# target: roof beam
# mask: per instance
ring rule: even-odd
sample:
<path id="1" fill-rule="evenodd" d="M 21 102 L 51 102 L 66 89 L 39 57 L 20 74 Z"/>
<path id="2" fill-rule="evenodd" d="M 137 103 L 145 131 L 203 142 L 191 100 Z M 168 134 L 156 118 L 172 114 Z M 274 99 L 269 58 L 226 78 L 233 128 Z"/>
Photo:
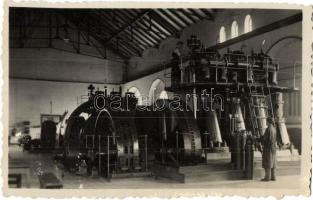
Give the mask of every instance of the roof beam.
<path id="1" fill-rule="evenodd" d="M 114 31 L 111 26 L 107 24 L 101 23 L 102 21 L 101 19 L 99 23 L 99 18 L 98 18 L 99 16 L 102 20 L 103 19 L 101 15 L 96 15 L 97 18 L 96 19 L 94 15 L 92 15 L 94 14 L 89 12 L 88 11 L 87 16 L 81 17 L 81 18 L 86 21 L 85 22 L 87 25 L 87 29 L 88 27 L 91 31 L 93 27 L 96 33 L 97 32 L 96 28 L 101 28 L 102 31 L 102 28 L 105 28 L 108 33 L 109 31 L 109 35 L 110 34 Z M 91 25 L 90 23 L 91 20 L 94 23 Z M 91 26 L 94 25 L 96 26 Z"/>
<path id="2" fill-rule="evenodd" d="M 141 51 L 144 51 L 145 49 L 150 47 L 148 44 L 140 40 L 136 37 L 133 37 L 132 39 L 131 37 L 129 42 L 133 44 L 133 42 L 137 42 L 138 43 L 133 45 L 136 45 L 139 49 L 140 47 Z M 128 34 L 128 32 L 124 32 L 123 34 Z"/>
<path id="3" fill-rule="evenodd" d="M 95 14 L 100 18 L 100 24 L 111 30 L 110 35 L 114 35 L 116 31 L 120 29 L 121 27 L 117 24 L 107 19 L 111 16 L 109 16 L 105 13 L 101 12 L 97 13 L 99 14 Z"/>
<path id="4" fill-rule="evenodd" d="M 135 50 L 137 54 L 141 54 L 142 50 L 143 51 L 145 50 L 137 44 L 130 40 L 128 37 L 123 36 L 121 37 L 115 38 L 115 40 L 123 41 L 125 44 L 125 46 L 131 47 L 129 48 Z M 114 40 L 113 40 L 109 43 L 114 43 Z"/>
<path id="5" fill-rule="evenodd" d="M 114 41 L 119 40 L 119 41 L 123 41 L 125 44 L 125 46 L 127 46 L 136 51 L 136 53 L 141 54 L 141 52 L 145 49 L 142 49 L 139 45 L 135 44 L 132 41 L 131 42 L 124 31 L 119 37 L 114 38 L 114 40 L 113 40 L 109 43 L 114 43 Z"/>
<path id="6" fill-rule="evenodd" d="M 192 24 L 193 23 L 191 23 L 188 21 L 177 12 L 179 12 L 178 9 L 169 9 L 170 12 L 184 23 L 188 26 Z"/>
<path id="7" fill-rule="evenodd" d="M 136 28 L 137 31 L 143 33 L 141 34 L 147 35 L 148 33 L 148 37 L 149 37 L 155 41 L 157 43 L 162 39 L 159 35 L 158 37 L 153 31 L 152 33 L 147 31 L 147 32 L 140 31 L 143 30 L 145 31 L 149 28 L 148 26 L 145 30 L 144 24 L 143 24 L 144 22 L 142 17 L 142 20 L 141 20 L 143 23 L 138 23 L 134 24 L 134 25 L 129 27 L 129 29 L 126 29 L 126 31 L 133 28 Z M 121 19 L 124 21 L 127 21 L 127 18 L 124 17 L 126 16 L 124 16 L 119 12 L 114 13 Z M 141 30 L 139 30 L 140 28 Z"/>
<path id="8" fill-rule="evenodd" d="M 130 37 L 131 34 L 126 31 L 122 33 L 120 38 L 122 38 L 126 41 L 132 44 L 132 45 L 137 47 L 140 51 L 144 51 L 148 46 L 149 48 L 148 44 L 143 42 L 144 41 L 138 40 L 136 37 L 132 36 L 134 37 Z M 138 45 L 139 44 L 141 45 Z"/>
<path id="9" fill-rule="evenodd" d="M 144 46 L 145 46 L 145 48 L 152 46 L 153 44 L 152 42 L 143 37 L 139 34 L 137 34 L 137 32 L 133 30 L 133 39 L 134 39 L 139 43 Z M 122 33 L 121 32 L 122 37 L 126 38 L 130 38 L 129 36 L 131 36 L 131 32 L 127 29 Z M 141 38 L 141 40 L 140 40 L 136 38 Z M 130 35 L 127 36 L 127 34 L 128 34 Z M 137 37 L 134 37 L 135 36 Z"/>
<path id="10" fill-rule="evenodd" d="M 92 41 L 93 40 L 89 38 L 89 41 L 94 48 L 96 48 L 96 49 L 101 56 L 105 59 L 107 58 L 106 52 L 102 52 L 100 48 Z M 87 37 L 86 37 L 84 32 L 81 33 L 83 34 L 81 34 L 84 40 L 86 41 L 87 39 Z"/>
<path id="11" fill-rule="evenodd" d="M 192 11 L 192 14 L 201 20 L 205 18 L 205 17 L 202 16 L 193 9 L 188 9 L 191 13 Z"/>
<path id="12" fill-rule="evenodd" d="M 99 13 L 102 20 L 101 20 L 102 22 L 106 21 L 108 23 L 103 23 L 101 24 L 109 30 L 110 30 L 110 34 L 115 34 L 113 33 L 117 31 L 115 30 L 120 28 L 116 26 L 116 25 L 109 20 L 106 20 L 102 17 L 110 17 L 107 15 L 102 15 L 105 13 L 101 12 L 103 13 Z M 138 45 L 135 45 L 131 42 L 125 41 L 124 39 L 126 38 L 125 35 L 121 37 L 114 37 L 116 38 L 114 39 L 119 38 L 120 42 L 122 39 L 125 43 L 129 43 L 128 45 L 124 44 L 124 46 L 127 46 L 131 48 L 131 49 L 135 49 L 136 53 L 136 55 L 138 54 L 139 56 L 144 49 Z M 144 44 L 144 46 L 149 46 L 147 42 L 142 44 Z M 126 33 L 125 32 L 121 33 L 122 34 Z M 115 15 L 117 13 L 116 11 Z M 139 42 L 138 40 L 137 42 Z"/>
<path id="13" fill-rule="evenodd" d="M 131 44 L 126 41 L 123 39 L 119 38 L 115 38 L 115 42 L 116 40 L 118 44 L 121 45 L 122 45 L 131 52 L 135 55 L 136 55 L 140 56 L 142 52 L 142 51 L 139 50 Z"/>
<path id="14" fill-rule="evenodd" d="M 144 40 L 142 41 L 147 44 L 147 46 L 151 47 L 155 45 L 155 43 L 150 40 L 142 35 L 142 34 L 139 33 L 137 29 L 134 29 L 133 32 L 135 36 L 136 34 L 136 37 L 142 39 L 140 40 Z"/>
<path id="15" fill-rule="evenodd" d="M 149 13 L 149 16 L 165 29 L 173 35 L 173 36 L 178 37 L 179 37 L 180 33 L 179 35 L 179 30 L 178 30 L 170 24 L 164 19 L 156 13 L 153 11 Z"/>
<path id="16" fill-rule="evenodd" d="M 78 23 L 80 21 L 84 22 L 86 19 L 86 17 L 93 18 L 94 18 L 92 14 L 88 12 L 86 13 L 79 13 L 78 16 L 75 16 L 71 15 L 69 19 L 73 22 L 76 27 Z M 111 45 L 107 46 L 115 53 L 119 55 L 124 59 L 126 59 L 130 58 L 130 56 L 121 51 L 118 50 Z M 97 35 L 94 31 L 90 31 L 89 33 L 91 37 L 92 37 L 96 40 L 101 44 L 102 44 L 103 48 L 107 48 L 103 45 L 103 39 Z M 86 32 L 85 28 L 84 30 L 83 28 L 82 31 Z M 91 28 L 91 26 L 89 27 L 90 28 Z M 83 25 L 85 25 L 84 23 Z M 88 27 L 87 25 L 86 26 Z"/>
<path id="17" fill-rule="evenodd" d="M 84 21 L 84 17 L 80 16 L 82 15 L 78 14 L 78 17 L 71 15 L 72 16 L 66 15 L 76 28 L 80 29 L 80 33 L 81 32 L 79 37 L 81 36 L 86 42 L 87 40 L 87 36 L 85 36 L 85 34 L 90 34 L 90 32 L 88 33 L 89 29 L 87 29 L 87 31 L 83 28 L 85 24 L 83 23 Z M 91 44 L 97 51 L 103 59 L 106 59 L 107 57 L 105 47 L 104 49 L 104 53 L 101 48 L 99 48 L 89 37 L 89 41 Z M 94 36 L 92 37 L 97 40 Z M 81 53 L 80 52 L 76 52 L 79 53 Z M 73 47 L 75 48 L 74 45 Z M 77 49 L 75 50 L 77 51 Z"/>
<path id="18" fill-rule="evenodd" d="M 152 20 L 146 19 L 146 18 L 142 21 L 146 24 L 145 25 L 148 23 L 149 24 L 151 20 L 151 25 L 152 30 L 154 29 L 157 31 L 153 31 L 157 34 L 160 34 L 164 36 L 162 37 L 163 36 L 158 36 L 163 38 L 161 39 L 164 39 L 172 34 L 166 30 L 168 29 L 166 29 L 159 24 L 155 21 L 151 19 Z M 146 21 L 147 20 L 149 21 Z M 163 28 L 160 28 L 161 27 Z M 162 30 L 163 29 L 165 30 Z"/>
<path id="19" fill-rule="evenodd" d="M 156 39 L 155 37 L 155 40 L 161 40 L 165 38 L 171 34 L 169 33 L 167 33 L 160 29 L 156 24 L 152 22 L 152 19 L 151 21 L 151 25 L 152 23 L 151 30 L 156 35 L 161 39 Z M 142 26 L 140 27 L 146 26 L 144 27 L 150 28 L 147 26 L 147 22 L 148 24 L 150 23 L 148 19 L 148 21 L 146 21 L 147 19 L 145 18 L 152 18 L 150 17 L 146 15 L 147 16 L 144 16 L 140 21 L 143 23 L 136 23 L 136 26 Z M 133 18 L 134 16 L 134 14 L 130 12 L 128 12 L 125 10 L 121 10 L 121 13 L 124 15 L 129 18 Z M 163 37 L 158 34 L 162 34 L 164 35 Z M 156 29 L 156 31 L 154 30 L 152 29 Z"/>
<path id="20" fill-rule="evenodd" d="M 125 23 L 128 24 L 132 22 L 129 20 L 133 18 L 137 16 L 130 15 L 132 16 L 124 16 L 129 14 L 128 13 L 123 15 L 122 12 L 122 10 L 119 10 L 119 12 L 116 12 L 114 13 L 117 17 L 118 18 L 122 20 L 124 24 Z"/>
<path id="21" fill-rule="evenodd" d="M 133 55 L 140 56 L 141 54 L 141 52 L 139 52 L 135 51 L 135 52 L 128 47 L 131 47 L 126 45 L 128 44 L 124 41 L 116 38 L 114 38 L 113 42 L 112 40 L 110 44 L 115 43 L 114 47 L 115 45 L 115 47 L 118 51 L 122 50 L 127 52 L 129 55 Z"/>
<path id="22" fill-rule="evenodd" d="M 213 22 L 215 18 L 211 12 L 210 12 L 206 9 L 200 9 L 204 14 L 210 18 L 210 20 L 213 20 Z"/>
<path id="23" fill-rule="evenodd" d="M 178 27 L 182 30 L 184 28 L 185 28 L 184 24 L 182 24 L 173 17 L 163 9 L 158 9 L 159 10 L 156 10 L 162 14 Z"/>
<path id="24" fill-rule="evenodd" d="M 144 37 L 155 45 L 156 44 L 160 41 L 158 40 L 153 37 L 152 36 L 149 32 L 145 31 L 144 31 L 138 26 L 136 26 L 133 31 L 135 30 L 136 31 L 143 35 Z"/>
<path id="25" fill-rule="evenodd" d="M 137 26 L 137 30 L 139 29 L 143 31 L 145 31 L 145 33 L 149 34 L 150 37 L 154 39 L 157 43 L 161 41 L 163 38 L 159 35 L 157 33 L 156 34 L 154 30 L 152 30 L 152 26 L 150 27 L 145 24 L 140 23 L 135 26 Z"/>
<path id="26" fill-rule="evenodd" d="M 198 20 L 195 20 L 191 15 L 190 17 L 190 13 L 183 9 L 178 9 L 178 11 L 182 13 L 189 19 L 194 23 L 198 22 L 196 21 Z"/>
<path id="27" fill-rule="evenodd" d="M 111 37 L 104 41 L 104 45 L 108 44 L 109 42 L 117 36 L 124 31 L 129 27 L 136 23 L 137 21 L 141 19 L 147 14 L 151 11 L 149 9 L 147 10 L 142 11 L 138 16 L 137 14 L 137 17 L 132 20 L 129 24 L 127 24 L 120 29 L 111 36 Z"/>

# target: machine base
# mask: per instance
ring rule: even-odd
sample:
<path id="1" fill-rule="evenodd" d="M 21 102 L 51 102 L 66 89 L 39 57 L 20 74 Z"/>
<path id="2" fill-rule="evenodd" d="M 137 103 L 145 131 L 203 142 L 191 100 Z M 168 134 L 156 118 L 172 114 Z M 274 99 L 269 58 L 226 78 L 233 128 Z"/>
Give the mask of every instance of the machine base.
<path id="1" fill-rule="evenodd" d="M 239 170 L 233 169 L 229 159 L 223 159 L 219 158 L 221 159 L 207 160 L 207 164 L 202 164 L 190 166 L 183 166 L 179 167 L 170 165 L 162 164 L 156 164 L 153 169 L 153 175 L 157 178 L 164 178 L 172 180 L 180 183 L 184 183 L 216 181 L 241 180 L 245 180 L 244 170 Z M 299 156 L 295 156 L 291 157 L 278 157 L 278 166 L 276 170 L 277 176 L 296 175 L 300 175 L 300 167 L 301 165 Z M 262 167 L 262 157 L 256 158 L 254 158 L 253 179 L 258 180 L 264 177 L 264 170 Z"/>

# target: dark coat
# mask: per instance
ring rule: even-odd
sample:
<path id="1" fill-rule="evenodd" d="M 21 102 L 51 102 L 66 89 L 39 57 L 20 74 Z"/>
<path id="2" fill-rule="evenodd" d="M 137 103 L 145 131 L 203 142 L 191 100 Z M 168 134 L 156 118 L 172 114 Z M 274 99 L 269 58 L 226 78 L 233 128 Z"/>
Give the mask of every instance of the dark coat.
<path id="1" fill-rule="evenodd" d="M 270 124 L 268 128 L 266 130 L 262 138 L 263 146 L 262 163 L 262 167 L 266 169 L 273 168 L 275 168 L 277 165 L 276 152 L 276 141 L 277 133 L 276 128 L 274 125 Z"/>

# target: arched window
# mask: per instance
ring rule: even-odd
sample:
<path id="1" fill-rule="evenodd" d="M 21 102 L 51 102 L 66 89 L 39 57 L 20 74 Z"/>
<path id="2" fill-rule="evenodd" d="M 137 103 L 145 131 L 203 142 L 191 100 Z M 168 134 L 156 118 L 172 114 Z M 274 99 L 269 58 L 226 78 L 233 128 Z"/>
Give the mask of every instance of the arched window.
<path id="1" fill-rule="evenodd" d="M 164 81 L 163 81 L 160 79 L 156 79 L 156 81 L 155 79 L 151 85 L 149 92 L 149 97 L 150 105 L 151 105 L 158 99 L 160 99 L 161 94 L 164 96 L 165 95 L 164 92 L 167 93 L 163 90 L 165 90 L 165 85 Z M 163 92 L 163 95 L 162 93 Z"/>
<path id="2" fill-rule="evenodd" d="M 139 90 L 137 90 L 139 89 L 135 87 L 131 87 L 129 90 L 129 92 L 135 93 L 134 94 L 135 96 L 138 100 L 138 105 L 142 105 L 143 104 L 142 100 L 142 96 Z"/>
<path id="3" fill-rule="evenodd" d="M 231 38 L 234 38 L 238 36 L 238 25 L 237 21 L 233 21 L 232 25 L 231 26 Z"/>
<path id="4" fill-rule="evenodd" d="M 168 95 L 166 91 L 163 90 L 160 94 L 159 99 L 168 99 Z"/>
<path id="5" fill-rule="evenodd" d="M 244 23 L 244 33 L 248 33 L 248 32 L 252 31 L 252 20 L 251 15 L 247 14 L 249 15 L 246 15 Z"/>
<path id="6" fill-rule="evenodd" d="M 225 28 L 223 25 L 220 29 L 219 38 L 219 42 L 221 43 L 226 41 L 226 33 Z"/>

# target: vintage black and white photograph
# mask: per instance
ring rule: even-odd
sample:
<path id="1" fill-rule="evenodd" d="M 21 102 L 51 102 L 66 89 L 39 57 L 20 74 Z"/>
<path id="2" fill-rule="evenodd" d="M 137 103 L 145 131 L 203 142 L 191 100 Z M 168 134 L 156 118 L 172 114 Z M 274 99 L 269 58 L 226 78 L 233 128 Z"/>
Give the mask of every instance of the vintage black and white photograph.
<path id="1" fill-rule="evenodd" d="M 4 184 L 10 189 L 77 189 L 82 192 L 86 189 L 214 189 L 233 189 L 244 193 L 246 189 L 253 189 L 277 191 L 287 189 L 299 194 L 307 177 L 303 177 L 304 136 L 311 133 L 303 128 L 302 112 L 311 108 L 304 105 L 303 97 L 303 70 L 311 66 L 303 64 L 303 37 L 304 17 L 302 7 L 281 8 L 277 7 L 258 8 L 254 6 L 241 8 L 224 8 L 211 6 L 122 8 L 98 7 L 90 8 L 8 7 L 8 128 L 5 136 L 7 140 L 7 177 Z"/>

